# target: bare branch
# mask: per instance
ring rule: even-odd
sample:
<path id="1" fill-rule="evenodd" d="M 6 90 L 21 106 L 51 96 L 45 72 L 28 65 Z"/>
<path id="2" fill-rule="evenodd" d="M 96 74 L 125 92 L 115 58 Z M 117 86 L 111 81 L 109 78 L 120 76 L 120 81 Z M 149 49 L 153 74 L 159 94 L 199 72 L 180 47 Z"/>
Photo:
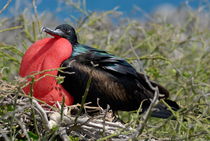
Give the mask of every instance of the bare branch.
<path id="1" fill-rule="evenodd" d="M 37 11 L 36 0 L 32 0 L 32 5 L 33 5 L 34 13 L 35 13 L 35 18 L 38 24 L 38 27 L 40 27 L 38 29 L 40 33 L 40 28 L 41 26 L 40 26 L 39 18 L 38 18 L 38 11 Z M 34 31 L 36 31 L 34 30 Z M 35 33 L 35 32 L 34 32 Z M 36 35 L 35 35 L 36 36 Z"/>
<path id="2" fill-rule="evenodd" d="M 153 100 L 151 102 L 149 107 L 142 117 L 141 120 L 141 121 L 137 128 L 137 131 L 135 132 L 134 133 L 131 137 L 133 139 L 134 139 L 140 135 L 141 134 L 142 134 L 144 128 L 149 118 L 152 111 L 152 107 L 153 109 L 154 107 L 158 102 L 159 95 L 159 91 L 158 87 L 153 87 L 151 83 L 146 75 L 146 74 L 143 67 L 142 66 L 143 73 L 146 81 L 149 86 L 152 90 L 154 90 L 155 93 L 154 94 Z M 137 58 L 138 58 L 138 56 L 133 47 L 132 42 L 131 44 L 131 39 L 129 39 L 130 45 L 133 51 L 133 52 Z M 138 59 L 138 62 L 140 66 L 140 60 Z"/>
<path id="3" fill-rule="evenodd" d="M 6 4 L 4 6 L 0 11 L 0 14 L 2 14 L 5 9 L 6 11 L 7 6 L 8 7 L 12 0 L 8 0 Z"/>
<path id="4" fill-rule="evenodd" d="M 142 117 L 141 123 L 138 125 L 137 130 L 132 136 L 133 139 L 137 137 L 141 134 L 142 134 L 144 128 L 147 122 L 152 111 L 152 107 L 153 109 L 154 107 L 157 103 L 158 102 L 159 92 L 158 87 L 156 87 L 155 90 L 155 94 L 153 99 L 149 107 Z"/>
<path id="5" fill-rule="evenodd" d="M 62 141 L 69 141 L 69 138 L 67 134 L 66 129 L 65 127 L 60 127 L 59 130 L 59 136 L 61 137 Z"/>
<path id="6" fill-rule="evenodd" d="M 27 140 L 30 141 L 31 141 L 27 132 L 27 131 L 26 127 L 24 123 L 19 121 L 16 117 L 15 119 L 23 131 L 26 136 Z"/>
<path id="7" fill-rule="evenodd" d="M 49 130 L 50 128 L 49 123 L 46 112 L 45 111 L 37 101 L 33 99 L 32 102 L 34 104 L 36 111 L 40 112 L 39 113 L 42 118 L 43 123 L 45 127 Z"/>

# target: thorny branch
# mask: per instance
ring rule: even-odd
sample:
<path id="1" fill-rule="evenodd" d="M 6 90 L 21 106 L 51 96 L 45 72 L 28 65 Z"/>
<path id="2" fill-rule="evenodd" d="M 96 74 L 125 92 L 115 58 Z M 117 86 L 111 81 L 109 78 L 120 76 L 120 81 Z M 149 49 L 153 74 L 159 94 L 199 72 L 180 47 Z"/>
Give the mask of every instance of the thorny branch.
<path id="1" fill-rule="evenodd" d="M 152 110 L 154 107 L 158 102 L 159 95 L 159 91 L 158 87 L 153 87 L 148 78 L 146 75 L 146 74 L 143 67 L 142 66 L 143 73 L 146 81 L 149 86 L 153 91 L 154 89 L 154 95 L 153 99 L 150 104 L 149 108 L 147 110 L 143 115 L 141 118 L 141 121 L 137 128 L 137 131 L 135 132 L 134 133 L 131 137 L 133 139 L 137 138 L 140 134 L 141 135 L 148 120 L 152 111 Z M 138 58 L 138 56 L 134 49 L 134 48 L 131 42 L 131 39 L 129 39 L 130 46 L 133 51 L 134 55 Z M 141 65 L 139 58 L 138 61 L 139 65 Z"/>
<path id="2" fill-rule="evenodd" d="M 3 138 L 4 140 L 8 140 L 11 131 L 7 124 L 11 124 L 17 128 L 20 128 L 22 133 L 25 137 L 25 138 L 29 139 L 28 131 L 30 130 L 28 125 L 33 125 L 34 118 L 36 118 L 37 123 L 36 125 L 40 133 L 44 133 L 46 137 L 48 132 L 48 137 L 51 138 L 51 134 L 54 129 L 57 129 L 56 134 L 64 141 L 69 140 L 69 136 L 73 136 L 82 137 L 85 139 L 90 139 L 95 140 L 107 136 L 115 135 L 113 138 L 121 140 L 123 139 L 127 139 L 130 137 L 127 135 L 120 135 L 118 130 L 133 132 L 133 129 L 119 122 L 106 121 L 105 115 L 107 112 L 100 108 L 87 106 L 84 103 L 83 107 L 92 110 L 95 108 L 100 111 L 98 115 L 92 117 L 86 114 L 82 114 L 80 116 L 71 114 L 71 110 L 80 105 L 75 105 L 68 107 L 64 107 L 63 114 L 60 111 L 62 106 L 57 106 L 61 108 L 59 109 L 54 107 L 50 109 L 50 106 L 42 106 L 37 100 L 25 95 L 20 91 L 18 91 L 20 86 L 15 86 L 8 84 L 0 79 L 0 86 L 2 86 L 0 90 L 0 96 L 2 96 L 2 103 L 4 106 L 11 105 L 15 104 L 15 108 L 13 111 L 5 113 L 4 116 L 0 117 L 0 121 L 5 121 L 0 123 L 0 138 Z M 31 117 L 31 112 L 35 110 L 35 116 Z M 15 99 L 18 94 L 18 99 L 16 103 L 14 103 L 14 99 Z M 76 124 L 75 126 L 75 120 L 77 117 Z M 13 116 L 15 120 L 9 120 L 13 118 Z M 39 137 L 44 135 L 40 134 Z M 63 117 L 61 120 L 61 115 Z"/>

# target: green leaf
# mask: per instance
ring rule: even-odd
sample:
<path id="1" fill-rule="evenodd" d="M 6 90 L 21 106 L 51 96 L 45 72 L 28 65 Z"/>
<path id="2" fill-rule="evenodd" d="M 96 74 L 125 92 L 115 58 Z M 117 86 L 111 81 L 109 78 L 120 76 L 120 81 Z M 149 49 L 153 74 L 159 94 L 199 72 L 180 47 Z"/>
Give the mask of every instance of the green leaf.
<path id="1" fill-rule="evenodd" d="M 29 130 L 28 134 L 30 138 L 34 140 L 38 140 L 39 138 L 40 137 L 36 134 L 30 131 Z"/>

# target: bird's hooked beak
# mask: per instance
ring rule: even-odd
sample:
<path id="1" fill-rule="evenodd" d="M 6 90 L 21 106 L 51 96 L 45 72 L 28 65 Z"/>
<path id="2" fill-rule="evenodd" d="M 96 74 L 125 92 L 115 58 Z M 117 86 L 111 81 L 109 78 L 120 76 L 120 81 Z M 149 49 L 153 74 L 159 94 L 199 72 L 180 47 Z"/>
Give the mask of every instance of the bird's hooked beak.
<path id="1" fill-rule="evenodd" d="M 42 27 L 41 30 L 41 32 L 46 32 L 46 33 L 58 38 L 59 37 L 65 37 L 65 33 L 59 29 L 53 30 L 47 27 Z"/>

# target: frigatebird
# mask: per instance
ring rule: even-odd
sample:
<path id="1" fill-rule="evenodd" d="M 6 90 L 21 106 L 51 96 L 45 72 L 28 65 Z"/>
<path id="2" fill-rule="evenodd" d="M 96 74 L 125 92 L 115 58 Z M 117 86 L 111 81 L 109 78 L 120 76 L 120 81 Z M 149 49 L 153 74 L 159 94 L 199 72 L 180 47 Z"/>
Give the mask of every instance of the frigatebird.
<path id="1" fill-rule="evenodd" d="M 48 53 L 42 53 L 45 55 L 44 58 L 52 58 L 52 60 L 48 59 L 42 62 L 50 61 L 46 64 L 50 64 L 51 68 L 55 68 L 59 65 L 62 69 L 62 71 L 56 71 L 55 75 L 65 77 L 61 85 L 57 84 L 55 79 L 44 82 L 42 82 L 41 87 L 45 87 L 45 83 L 56 83 L 64 93 L 66 101 L 72 101 L 65 104 L 67 105 L 71 105 L 73 100 L 73 104 L 81 103 L 83 96 L 87 88 L 87 82 L 91 79 L 86 100 L 86 102 L 91 102 L 91 105 L 96 106 L 100 105 L 101 107 L 106 108 L 108 104 L 113 111 L 130 111 L 137 110 L 141 104 L 142 112 L 146 111 L 150 104 L 155 92 L 146 80 L 147 80 L 144 74 L 136 71 L 137 70 L 124 59 L 109 53 L 105 51 L 101 50 L 85 45 L 79 43 L 77 37 L 75 29 L 71 26 L 67 24 L 63 24 L 56 27 L 55 30 L 45 27 L 41 30 L 55 37 L 51 40 L 63 40 L 58 43 L 60 45 L 54 45 L 53 41 L 47 41 L 49 45 L 45 45 L 46 43 L 41 42 L 41 45 L 50 50 L 52 54 Z M 160 95 L 158 99 L 163 99 L 171 108 L 176 111 L 180 108 L 178 104 L 174 101 L 168 99 L 169 95 L 168 90 L 159 84 L 149 79 L 151 85 L 154 87 L 158 87 Z M 164 118 L 171 117 L 172 113 L 167 106 L 162 103 L 158 103 L 155 108 L 151 115 L 155 117 Z M 66 56 L 57 62 L 55 57 L 53 58 L 50 56 L 61 56 Z M 56 101 L 61 101 L 61 97 L 57 98 L 59 99 L 54 98 L 50 99 Z M 27 57 L 25 57 L 22 62 L 28 62 Z M 49 103 L 50 102 L 46 98 L 41 100 L 43 100 Z M 38 71 L 41 71 L 40 66 Z M 21 69 L 23 70 L 28 69 L 24 67 L 25 69 Z M 67 51 L 66 48 L 70 48 Z M 43 54 L 38 54 L 41 56 Z"/>

